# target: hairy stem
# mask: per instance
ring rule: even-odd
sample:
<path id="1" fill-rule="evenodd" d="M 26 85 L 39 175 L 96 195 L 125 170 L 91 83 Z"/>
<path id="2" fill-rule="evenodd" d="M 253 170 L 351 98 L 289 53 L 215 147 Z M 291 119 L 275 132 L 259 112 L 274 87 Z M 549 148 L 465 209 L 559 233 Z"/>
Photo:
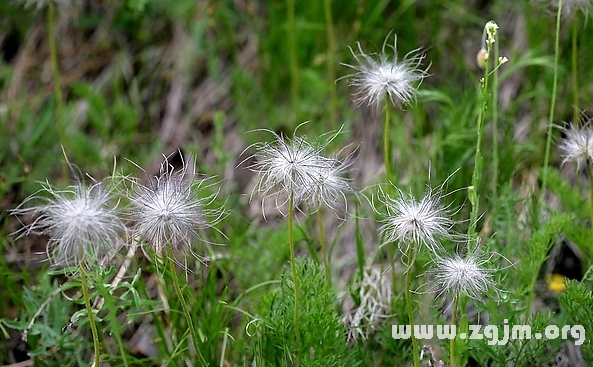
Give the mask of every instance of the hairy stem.
<path id="1" fill-rule="evenodd" d="M 200 350 L 199 339 L 186 302 L 181 288 L 174 259 L 173 247 L 171 243 L 168 243 L 166 247 L 167 247 L 167 257 L 173 284 L 182 307 L 183 312 L 186 319 L 186 322 L 190 331 L 192 341 L 194 346 L 195 352 L 197 354 L 199 361 L 202 366 L 207 367 L 208 365 L 205 359 Z"/>
<path id="2" fill-rule="evenodd" d="M 493 89 L 492 94 L 492 113 L 493 135 L 492 147 L 493 149 L 493 166 L 492 189 L 493 197 L 497 198 L 498 176 L 499 172 L 498 137 L 498 103 L 499 71 L 499 54 L 498 35 L 497 33 L 494 48 L 494 61 L 496 66 L 493 72 L 493 76 L 492 85 Z"/>
<path id="3" fill-rule="evenodd" d="M 587 163 L 588 172 L 589 180 L 589 190 L 590 212 L 591 228 L 592 234 L 591 238 L 593 241 L 593 168 L 591 167 L 592 163 L 589 159 L 586 163 Z M 593 256 L 593 243 L 590 245 L 592 246 L 587 259 L 587 267 L 589 265 Z"/>
<path id="4" fill-rule="evenodd" d="M 552 92 L 546 138 L 546 143 L 544 157 L 544 174 L 542 180 L 541 202 L 543 203 L 547 187 L 547 170 L 549 163 L 552 135 L 552 129 L 555 110 L 556 99 L 558 79 L 559 48 L 560 28 L 561 15 L 562 11 L 563 0 L 559 0 L 557 16 L 556 22 L 555 43 L 554 68 L 553 79 Z"/>
<path id="5" fill-rule="evenodd" d="M 111 333 L 114 337 L 120 353 L 122 358 L 122 361 L 125 367 L 128 367 L 128 363 L 124 343 L 121 336 L 121 330 L 120 325 L 117 319 L 117 312 L 116 314 L 117 309 L 112 305 L 108 305 L 108 312 L 107 317 L 109 321 L 111 329 Z M 102 297 L 103 301 L 109 297 Z M 111 299 L 107 302 L 111 304 Z"/>
<path id="6" fill-rule="evenodd" d="M 287 29 L 289 53 L 289 66 L 291 78 L 291 92 L 293 111 L 298 121 L 298 93 L 299 89 L 298 72 L 298 66 L 295 36 L 295 0 L 287 0 Z"/>
<path id="7" fill-rule="evenodd" d="M 295 301 L 293 318 L 297 348 L 296 357 L 297 361 L 297 366 L 300 366 L 300 359 L 301 343 L 300 334 L 298 328 L 298 307 L 299 293 L 296 263 L 294 236 L 293 224 L 294 218 L 294 190 L 291 190 L 290 194 L 289 203 L 288 224 L 290 253 L 292 274 L 293 274 L 294 294 L 294 303 Z"/>
<path id="8" fill-rule="evenodd" d="M 84 266 L 82 260 L 79 266 L 81 278 L 82 291 L 86 309 L 88 314 L 89 319 L 89 323 L 91 328 L 93 339 L 94 353 L 94 357 L 93 366 L 99 367 L 100 359 L 99 338 L 92 307 L 91 307 L 88 283 Z"/>
<path id="9" fill-rule="evenodd" d="M 392 193 L 391 185 L 389 185 L 391 178 L 391 164 L 390 133 L 390 124 L 391 120 L 390 111 L 390 106 L 389 102 L 385 102 L 385 114 L 384 131 L 383 136 L 384 160 L 386 180 L 388 184 L 387 187 L 387 192 L 390 196 Z"/>
<path id="10" fill-rule="evenodd" d="M 459 296 L 459 293 L 456 293 L 455 296 L 453 306 L 453 312 L 451 321 L 450 326 L 451 324 L 451 333 L 456 324 L 456 319 Z M 455 358 L 455 346 L 456 338 L 451 338 L 450 341 L 450 367 L 455 367 L 456 363 Z"/>
<path id="11" fill-rule="evenodd" d="M 385 117 L 383 137 L 384 158 L 385 172 L 387 184 L 387 194 L 392 197 L 393 193 L 393 188 L 391 184 L 391 154 L 390 139 L 391 117 L 391 107 L 390 103 L 386 98 L 385 107 Z M 396 278 L 397 274 L 394 266 L 391 266 L 392 285 L 394 292 L 397 283 Z M 388 252 L 389 258 L 393 260 L 395 257 L 394 253 L 392 253 L 391 247 L 388 247 Z"/>
<path id="12" fill-rule="evenodd" d="M 420 367 L 419 359 L 419 349 L 418 342 L 415 336 L 414 327 L 414 317 L 412 301 L 411 282 L 412 284 L 412 270 L 414 259 L 414 244 L 410 243 L 407 254 L 407 258 L 406 281 L 406 291 L 405 295 L 406 299 L 407 310 L 409 317 L 409 322 L 411 329 L 411 333 L 413 348 L 413 356 L 412 356 L 415 367 Z"/>
<path id="13" fill-rule="evenodd" d="M 328 76 L 330 80 L 329 87 L 330 85 L 330 126 L 332 129 L 335 127 L 337 119 L 337 92 L 335 80 L 335 64 L 334 57 L 335 43 L 334 28 L 332 14 L 331 0 L 324 0 L 324 5 L 326 25 L 328 50 L 327 53 L 327 58 Z"/>
<path id="14" fill-rule="evenodd" d="M 317 218 L 320 244 L 323 257 L 324 266 L 326 281 L 326 283 L 328 290 L 331 286 L 331 270 L 329 266 L 328 255 L 326 249 L 326 245 L 322 214 L 320 208 L 317 211 Z"/>
<path id="15" fill-rule="evenodd" d="M 572 69 L 571 67 L 572 75 L 572 81 L 573 103 L 573 122 L 576 123 L 579 119 L 579 97 L 578 74 L 578 65 L 577 61 L 578 51 L 577 39 L 578 31 L 578 19 L 575 14 L 575 16 L 572 21 L 572 40 L 571 53 Z"/>
<path id="16" fill-rule="evenodd" d="M 482 105 L 479 111 L 477 126 L 476 155 L 475 153 L 474 171 L 472 175 L 472 185 L 474 192 L 470 194 L 470 201 L 472 205 L 472 210 L 470 216 L 470 220 L 468 234 L 471 238 L 475 234 L 476 230 L 480 199 L 479 194 L 479 187 L 481 179 L 483 159 L 482 152 L 482 143 L 484 132 L 484 125 L 486 112 L 488 108 L 488 83 L 490 71 L 490 57 L 486 60 L 486 64 L 484 76 L 481 82 L 482 100 Z M 487 54 L 491 56 L 491 44 L 488 42 L 487 50 Z"/>
<path id="17" fill-rule="evenodd" d="M 66 142 L 64 125 L 63 124 L 63 100 L 61 88 L 60 76 L 57 52 L 55 30 L 55 6 L 52 0 L 48 3 L 47 18 L 47 25 L 49 49 L 54 85 L 54 90 L 56 98 L 56 128 L 60 142 L 64 147 Z"/>

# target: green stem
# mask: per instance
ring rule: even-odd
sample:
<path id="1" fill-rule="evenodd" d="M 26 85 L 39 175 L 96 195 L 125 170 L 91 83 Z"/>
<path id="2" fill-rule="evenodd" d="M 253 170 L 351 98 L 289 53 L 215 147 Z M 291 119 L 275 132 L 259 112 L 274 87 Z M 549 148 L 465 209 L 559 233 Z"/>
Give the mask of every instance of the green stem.
<path id="1" fill-rule="evenodd" d="M 323 257 L 324 266 L 327 288 L 329 289 L 331 286 L 331 270 L 329 266 L 328 255 L 326 251 L 326 245 L 324 229 L 323 222 L 322 214 L 320 208 L 318 208 L 317 213 L 317 218 L 320 244 Z"/>
<path id="2" fill-rule="evenodd" d="M 198 357 L 199 361 L 202 366 L 207 367 L 208 365 L 205 359 L 200 350 L 198 334 L 197 333 L 190 314 L 187 304 L 183 295 L 179 280 L 177 274 L 177 270 L 175 264 L 174 258 L 173 247 L 171 243 L 168 243 L 166 247 L 167 247 L 167 257 L 173 284 L 182 307 L 183 312 L 186 319 L 186 322 L 190 331 L 191 336 L 195 351 Z"/>
<path id="3" fill-rule="evenodd" d="M 293 109 L 296 118 L 294 119 L 298 121 L 298 102 L 297 104 L 299 87 L 298 74 L 298 66 L 296 49 L 295 32 L 295 0 L 287 0 L 287 32 L 288 36 L 289 58 L 289 64 L 291 79 L 291 93 Z"/>
<path id="4" fill-rule="evenodd" d="M 457 306 L 458 308 L 459 293 L 456 293 L 454 300 L 453 307 L 453 312 L 451 321 L 450 326 L 451 324 L 451 332 L 456 325 Z M 455 367 L 455 346 L 456 338 L 451 338 L 450 341 L 450 367 Z"/>
<path id="5" fill-rule="evenodd" d="M 578 19 L 575 13 L 575 16 L 572 21 L 572 46 L 571 51 L 572 70 L 573 110 L 573 122 L 577 123 L 579 119 L 579 107 L 578 109 L 579 101 L 578 71 L 577 57 L 578 55 L 577 50 L 578 48 L 577 43 L 578 23 Z"/>
<path id="6" fill-rule="evenodd" d="M 391 177 L 391 164 L 390 133 L 390 124 L 391 120 L 390 111 L 390 103 L 387 101 L 385 104 L 385 117 L 383 138 L 384 156 L 385 171 L 387 184 L 387 192 L 390 196 L 392 194 L 391 185 L 389 184 Z"/>
<path id="7" fill-rule="evenodd" d="M 327 59 L 328 73 L 330 81 L 329 85 L 330 87 L 330 126 L 332 129 L 335 127 L 337 119 L 337 92 L 335 80 L 335 63 L 334 59 L 335 41 L 332 13 L 331 0 L 324 0 L 324 5 L 326 25 L 327 35 L 327 46 L 328 44 Z"/>
<path id="8" fill-rule="evenodd" d="M 125 349 L 123 341 L 121 337 L 121 331 L 119 323 L 117 317 L 116 308 L 110 304 L 107 306 L 108 310 L 107 317 L 109 321 L 112 333 L 111 333 L 114 337 L 122 358 L 123 363 L 125 367 L 128 367 L 128 363 Z M 107 303 L 111 303 L 111 295 L 107 289 L 103 297 Z"/>
<path id="9" fill-rule="evenodd" d="M 415 336 L 414 327 L 414 317 L 412 301 L 411 282 L 412 284 L 412 268 L 414 260 L 414 244 L 410 244 L 407 255 L 408 259 L 407 267 L 406 272 L 406 301 L 407 309 L 409 317 L 409 322 L 411 329 L 411 333 L 413 348 L 413 361 L 415 367 L 420 367 L 419 359 L 419 349 L 418 342 Z"/>
<path id="10" fill-rule="evenodd" d="M 588 159 L 587 164 L 589 180 L 589 194 L 590 208 L 591 230 L 592 231 L 591 240 L 593 241 L 593 168 L 591 167 L 592 161 L 591 163 Z M 593 255 L 593 242 L 587 261 L 587 266 L 589 266 L 591 259 Z"/>
<path id="11" fill-rule="evenodd" d="M 63 148 L 63 149 L 67 149 L 66 144 L 67 143 L 66 134 L 63 121 L 63 99 L 61 87 L 59 67 L 58 58 L 58 54 L 56 45 L 55 26 L 55 5 L 52 0 L 48 2 L 47 19 L 48 42 L 54 85 L 54 90 L 56 101 L 56 111 L 55 109 L 56 127 L 59 141 Z M 67 163 L 64 163 L 63 168 L 63 176 L 65 180 L 68 175 L 68 168 Z"/>
<path id="12" fill-rule="evenodd" d="M 482 165 L 483 159 L 481 150 L 484 131 L 484 124 L 485 116 L 488 106 L 488 95 L 487 97 L 489 70 L 490 60 L 487 60 L 486 65 L 482 88 L 482 105 L 479 114 L 478 119 L 477 134 L 476 151 L 473 175 L 472 176 L 473 198 L 470 197 L 472 204 L 472 208 L 468 233 L 471 238 L 475 234 L 476 230 L 480 199 L 478 194 L 482 171 Z M 488 47 L 488 54 L 490 54 L 490 44 Z"/>
<path id="13" fill-rule="evenodd" d="M 90 302 L 90 298 L 87 278 L 82 260 L 79 266 L 81 277 L 81 281 L 83 296 L 85 304 L 89 319 L 89 323 L 91 328 L 93 338 L 94 352 L 94 360 L 93 365 L 96 367 L 100 367 L 100 361 L 99 338 L 98 333 L 94 317 L 94 314 Z"/>
<path id="14" fill-rule="evenodd" d="M 544 174 L 542 180 L 542 189 L 540 202 L 543 203 L 547 187 L 547 170 L 549 163 L 552 135 L 552 129 L 555 109 L 557 89 L 558 79 L 559 48 L 560 28 L 561 15 L 562 11 L 563 0 L 559 0 L 557 16 L 556 22 L 555 43 L 554 68 L 553 77 L 552 95 L 551 98 L 546 141 L 544 160 Z"/>
<path id="15" fill-rule="evenodd" d="M 499 69 L 499 57 L 498 34 L 497 32 L 494 50 L 494 61 L 496 66 L 493 73 L 492 107 L 493 133 L 493 167 L 492 190 L 493 197 L 497 198 L 498 175 L 499 171 L 498 138 L 498 105 Z"/>
<path id="16" fill-rule="evenodd" d="M 393 197 L 393 189 L 391 183 L 391 153 L 390 140 L 391 118 L 391 106 L 389 101 L 386 97 L 385 108 L 385 117 L 383 137 L 383 146 L 384 150 L 383 152 L 384 158 L 385 172 L 387 184 L 387 194 L 391 197 Z M 396 279 L 397 274 L 396 273 L 395 267 L 392 263 L 391 269 L 392 285 L 394 292 L 398 283 Z M 396 256 L 392 253 L 392 249 L 389 245 L 388 250 L 389 257 L 393 262 Z"/>
<path id="17" fill-rule="evenodd" d="M 296 262 L 294 238 L 293 224 L 294 218 L 294 190 L 291 190 L 289 200 L 288 226 L 291 264 L 292 271 L 293 277 L 295 305 L 294 306 L 294 313 L 293 318 L 297 348 L 296 356 L 297 362 L 297 366 L 300 366 L 300 361 L 301 343 L 300 334 L 298 328 L 298 307 L 299 293 L 297 271 L 296 266 Z"/>
<path id="18" fill-rule="evenodd" d="M 54 88 L 56 99 L 56 126 L 61 145 L 64 145 L 66 140 L 65 137 L 65 132 L 63 122 L 63 99 L 61 89 L 60 75 L 57 52 L 55 30 L 55 6 L 51 0 L 48 5 L 47 22 L 48 36 L 49 50 L 52 70 L 54 83 Z"/>

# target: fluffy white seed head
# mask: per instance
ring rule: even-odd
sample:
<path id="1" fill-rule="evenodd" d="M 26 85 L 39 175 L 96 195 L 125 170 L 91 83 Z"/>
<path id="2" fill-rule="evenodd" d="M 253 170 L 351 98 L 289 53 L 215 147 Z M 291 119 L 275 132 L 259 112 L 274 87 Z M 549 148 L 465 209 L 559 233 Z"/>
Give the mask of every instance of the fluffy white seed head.
<path id="1" fill-rule="evenodd" d="M 402 60 L 398 60 L 396 46 L 398 37 L 394 37 L 394 44 L 389 46 L 394 52 L 392 60 L 386 52 L 388 36 L 385 41 L 380 55 L 367 54 L 363 51 L 361 45 L 357 42 L 358 54 L 351 47 L 350 50 L 358 63 L 357 65 L 341 64 L 355 70 L 356 73 L 344 76 L 351 79 L 350 85 L 355 88 L 354 101 L 358 106 L 365 105 L 378 107 L 387 95 L 394 106 L 402 107 L 412 102 L 416 95 L 418 86 L 428 74 L 428 68 L 423 70 L 420 65 L 425 56 L 417 49 L 407 54 Z"/>
<path id="2" fill-rule="evenodd" d="M 102 183 L 98 182 L 88 187 L 80 183 L 69 187 L 64 190 L 56 190 L 46 183 L 38 193 L 26 199 L 24 203 L 11 212 L 16 215 L 35 215 L 36 219 L 21 230 L 20 236 L 32 234 L 40 234 L 49 236 L 47 252 L 52 265 L 69 267 L 83 265 L 88 266 L 115 255 L 121 246 L 122 241 L 121 236 L 125 234 L 126 228 L 118 215 L 117 205 L 111 205 L 113 198 L 111 193 Z M 33 200 L 42 200 L 44 204 L 26 208 L 23 205 Z"/>
<path id="3" fill-rule="evenodd" d="M 430 253 L 435 254 L 442 250 L 441 240 L 452 240 L 457 236 L 453 231 L 455 223 L 450 217 L 451 213 L 448 207 L 441 203 L 442 195 L 441 189 L 429 189 L 419 201 L 411 194 L 406 195 L 398 188 L 394 186 L 398 193 L 398 198 L 385 194 L 381 188 L 378 194 L 378 200 L 384 204 L 386 213 L 380 213 L 384 217 L 380 232 L 384 239 L 384 244 L 394 242 L 398 244 L 403 254 L 407 253 L 410 245 L 419 245 L 428 249 Z"/>
<path id="4" fill-rule="evenodd" d="M 194 172 L 188 172 L 188 166 L 184 162 L 181 169 L 177 169 L 165 159 L 161 167 L 159 175 L 151 178 L 148 184 L 144 185 L 138 181 L 134 182 L 135 189 L 130 196 L 131 204 L 128 213 L 134 224 L 135 235 L 141 239 L 158 254 L 164 254 L 169 243 L 175 251 L 187 251 L 197 256 L 192 250 L 191 240 L 195 238 L 202 240 L 200 231 L 211 227 L 223 218 L 224 212 L 218 209 L 204 209 L 216 198 L 217 193 L 204 197 L 200 197 L 202 185 L 206 181 L 196 179 Z"/>
<path id="5" fill-rule="evenodd" d="M 351 312 L 348 312 L 343 319 L 344 323 L 349 327 L 348 340 L 353 341 L 359 337 L 365 340 L 379 327 L 384 320 L 390 317 L 391 305 L 393 297 L 392 286 L 389 274 L 386 274 L 376 267 L 367 267 L 364 272 L 364 278 L 360 280 L 354 285 L 354 289 L 358 289 L 358 294 L 360 302 L 359 306 Z"/>
<path id="6" fill-rule="evenodd" d="M 290 138 L 272 132 L 275 138 L 272 143 L 258 143 L 254 145 L 256 152 L 252 157 L 255 161 L 249 168 L 258 174 L 258 182 L 253 191 L 251 197 L 257 192 L 263 195 L 262 206 L 262 211 L 265 218 L 264 202 L 267 197 L 275 197 L 275 206 L 282 214 L 282 207 L 288 203 L 291 193 L 293 197 L 293 204 L 295 206 L 307 201 L 315 210 L 321 202 L 333 209 L 340 207 L 340 202 L 350 190 L 350 186 L 347 180 L 341 176 L 350 166 L 351 162 L 347 160 L 341 161 L 335 158 L 326 158 L 323 154 L 329 143 L 335 138 L 336 134 L 330 136 L 326 142 L 321 139 L 310 141 L 302 137 L 297 136 Z"/>
<path id="7" fill-rule="evenodd" d="M 342 160 L 334 156 L 326 159 L 322 158 L 326 162 L 322 162 L 314 172 L 313 170 L 314 179 L 312 186 L 308 189 L 309 193 L 305 195 L 309 206 L 313 212 L 320 210 L 321 206 L 325 205 L 335 214 L 347 213 L 348 209 L 348 202 L 347 195 L 354 193 L 354 189 L 351 184 L 349 179 L 344 177 L 354 162 L 351 155 Z"/>
<path id="8" fill-rule="evenodd" d="M 591 160 L 593 159 L 593 128 L 589 122 L 582 126 L 578 126 L 575 124 L 571 124 L 568 128 L 564 128 L 565 138 L 560 143 L 558 147 L 561 153 L 563 160 L 563 164 L 567 162 L 575 162 L 577 165 L 577 169 L 580 169 L 581 165 L 586 164 L 591 164 Z"/>
<path id="9" fill-rule="evenodd" d="M 479 295 L 487 293 L 488 289 L 494 288 L 494 283 L 492 279 L 493 269 L 486 267 L 490 259 L 480 259 L 473 254 L 463 257 L 457 254 L 452 257 L 438 257 L 434 260 L 435 266 L 431 272 L 439 292 L 439 296 L 445 292 L 450 292 L 454 295 L 461 294 L 468 296 L 471 298 L 476 299 Z"/>

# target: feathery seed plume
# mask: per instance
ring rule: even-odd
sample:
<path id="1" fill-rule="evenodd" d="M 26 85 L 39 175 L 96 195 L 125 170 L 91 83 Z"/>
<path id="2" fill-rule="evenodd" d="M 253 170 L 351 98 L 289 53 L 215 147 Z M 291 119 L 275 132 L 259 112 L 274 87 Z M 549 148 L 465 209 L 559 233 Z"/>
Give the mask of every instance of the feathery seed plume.
<path id="1" fill-rule="evenodd" d="M 389 317 L 393 297 L 390 277 L 385 275 L 378 267 L 367 267 L 364 272 L 364 278 L 355 285 L 355 289 L 359 288 L 359 297 L 360 303 L 358 307 L 352 312 L 347 313 L 343 321 L 350 329 L 348 333 L 348 341 L 354 341 L 359 336 L 365 341 L 382 321 Z"/>
<path id="2" fill-rule="evenodd" d="M 256 152 L 253 156 L 255 163 L 251 165 L 250 169 L 258 174 L 259 179 L 251 195 L 251 199 L 256 191 L 263 195 L 262 206 L 262 212 L 265 218 L 264 202 L 267 197 L 275 196 L 275 208 L 282 213 L 282 207 L 288 203 L 290 196 L 292 193 L 295 207 L 304 202 L 311 204 L 313 209 L 318 208 L 320 202 L 327 204 L 332 209 L 339 207 L 340 201 L 350 189 L 348 182 L 340 176 L 352 163 L 347 160 L 342 162 L 334 158 L 328 158 L 323 155 L 324 151 L 337 134 L 332 135 L 327 141 L 316 140 L 312 141 L 296 136 L 289 138 L 269 130 L 264 130 L 272 133 L 275 138 L 273 143 L 255 143 Z"/>
<path id="3" fill-rule="evenodd" d="M 493 288 L 494 284 L 492 277 L 493 269 L 486 267 L 492 257 L 484 259 L 480 259 L 474 254 L 470 254 L 464 258 L 457 254 L 452 257 L 444 256 L 437 256 L 434 261 L 435 267 L 431 272 L 433 275 L 440 295 L 447 291 L 456 294 L 463 294 L 475 300 L 479 295 L 487 292 L 489 288 Z"/>
<path id="4" fill-rule="evenodd" d="M 341 64 L 356 70 L 354 74 L 347 75 L 343 78 L 351 77 L 350 85 L 357 90 L 354 95 L 357 105 L 379 106 L 384 99 L 388 96 L 392 104 L 399 107 L 407 105 L 415 98 L 418 86 L 428 74 L 428 67 L 423 70 L 419 66 L 425 57 L 418 48 L 408 53 L 402 60 L 398 60 L 397 51 L 397 36 L 395 36 L 393 46 L 387 45 L 388 35 L 383 45 L 381 55 L 366 54 L 358 42 L 358 54 L 349 48 L 359 65 Z M 387 47 L 392 48 L 394 55 L 392 60 L 386 52 Z"/>
<path id="5" fill-rule="evenodd" d="M 135 223 L 134 232 L 159 254 L 162 254 L 168 244 L 172 245 L 174 250 L 185 250 L 198 257 L 192 250 L 191 242 L 192 238 L 203 240 L 199 232 L 204 229 L 210 228 L 222 219 L 225 212 L 221 209 L 204 209 L 216 199 L 218 192 L 206 197 L 200 197 L 202 186 L 206 180 L 199 180 L 195 178 L 195 172 L 188 172 L 188 166 L 184 160 L 181 169 L 177 170 L 165 157 L 158 176 L 152 177 L 147 185 L 140 184 L 136 179 L 135 183 L 135 192 L 130 196 L 131 204 L 128 214 Z"/>
<path id="6" fill-rule="evenodd" d="M 115 254 L 121 246 L 122 241 L 120 236 L 126 232 L 126 228 L 118 216 L 117 205 L 109 206 L 114 196 L 101 182 L 97 182 L 88 187 L 80 183 L 71 186 L 64 190 L 55 190 L 49 183 L 45 183 L 40 191 L 26 199 L 19 207 L 10 212 L 15 215 L 37 215 L 36 219 L 22 229 L 20 237 L 31 234 L 42 234 L 50 237 L 47 247 L 47 253 L 52 265 L 69 267 L 83 265 L 88 266 Z M 25 204 L 33 200 L 42 200 L 46 204 L 25 208 Z M 49 194 L 49 198 L 40 194 Z"/>
<path id="7" fill-rule="evenodd" d="M 580 169 L 581 165 L 586 164 L 591 164 L 591 160 L 593 160 L 593 128 L 591 125 L 591 120 L 590 120 L 582 126 L 578 126 L 575 124 L 570 124 L 568 128 L 561 128 L 565 134 L 565 138 L 561 142 L 558 147 L 563 158 L 563 165 L 567 162 L 577 162 L 577 169 Z"/>
<path id="8" fill-rule="evenodd" d="M 441 188 L 433 189 L 429 188 L 423 197 L 418 201 L 412 194 L 406 195 L 398 188 L 393 185 L 399 194 L 397 198 L 384 193 L 381 187 L 377 196 L 379 201 L 385 205 L 386 213 L 379 213 L 384 215 L 383 225 L 380 229 L 381 235 L 385 235 L 385 243 L 395 242 L 399 244 L 400 251 L 405 254 L 410 245 L 422 245 L 428 249 L 430 253 L 435 254 L 443 249 L 440 240 L 453 240 L 457 235 L 452 231 L 455 223 L 451 218 L 449 208 L 441 203 L 442 195 Z"/>

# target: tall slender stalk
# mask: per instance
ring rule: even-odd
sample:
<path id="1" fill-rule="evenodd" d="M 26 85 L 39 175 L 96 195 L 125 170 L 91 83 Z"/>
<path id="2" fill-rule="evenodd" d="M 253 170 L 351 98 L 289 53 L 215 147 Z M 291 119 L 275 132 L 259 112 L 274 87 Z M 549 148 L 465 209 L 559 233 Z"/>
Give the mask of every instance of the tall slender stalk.
<path id="1" fill-rule="evenodd" d="M 556 22 L 555 43 L 554 67 L 552 92 L 548 122 L 547 131 L 546 143 L 544 157 L 544 174 L 542 180 L 542 189 L 540 202 L 544 201 L 547 185 L 547 170 L 549 163 L 552 135 L 552 129 L 555 110 L 556 99 L 558 79 L 559 48 L 560 28 L 561 15 L 562 11 L 563 0 L 559 0 Z"/>
<path id="2" fill-rule="evenodd" d="M 456 321 L 458 303 L 459 299 L 459 293 L 456 293 L 455 296 L 453 306 L 453 312 L 451 321 L 450 326 L 451 324 L 451 332 L 456 325 L 457 319 Z M 450 367 L 455 367 L 456 362 L 455 357 L 455 345 L 456 339 L 455 337 L 450 339 Z"/>
<path id="3" fill-rule="evenodd" d="M 410 243 L 407 255 L 406 283 L 406 290 L 405 294 L 408 316 L 409 314 L 409 322 L 411 329 L 411 333 L 413 348 L 413 361 L 415 367 L 420 367 L 419 358 L 419 349 L 418 342 L 415 336 L 414 327 L 414 315 L 412 301 L 411 282 L 412 284 L 412 268 L 414 260 L 414 244 Z"/>
<path id="4" fill-rule="evenodd" d="M 385 112 L 384 131 L 383 136 L 384 160 L 386 180 L 388 184 L 387 187 L 387 192 L 390 196 L 392 193 L 392 189 L 389 183 L 391 179 L 391 159 L 390 136 L 390 124 L 391 120 L 390 111 L 390 103 L 386 100 L 385 107 Z"/>
<path id="5" fill-rule="evenodd" d="M 301 343 L 300 334 L 298 328 L 298 309 L 299 291 L 296 264 L 293 223 L 294 219 L 294 190 L 291 189 L 289 200 L 288 225 L 291 266 L 293 276 L 294 292 L 294 297 L 295 301 L 294 308 L 294 313 L 293 317 L 296 341 L 297 345 L 296 360 L 297 358 L 297 366 L 300 366 L 300 359 Z"/>
<path id="6" fill-rule="evenodd" d="M 117 345 L 122 358 L 122 361 L 125 367 L 129 366 L 127 359 L 126 354 L 124 343 L 121 336 L 121 330 L 120 325 L 117 319 L 117 315 L 116 310 L 114 306 L 109 304 L 111 300 L 108 303 L 108 310 L 107 317 L 109 321 L 110 325 L 112 334 L 115 339 Z M 103 300 L 107 299 L 111 295 L 106 295 Z M 110 292 L 107 289 L 106 293 Z"/>
<path id="7" fill-rule="evenodd" d="M 385 172 L 387 184 L 387 193 L 389 196 L 393 196 L 393 188 L 390 183 L 391 179 L 391 146 L 390 142 L 391 124 L 391 107 L 390 103 L 386 97 L 385 106 L 385 116 L 383 138 L 383 152 L 384 158 Z M 396 291 L 395 287 L 397 283 L 396 278 L 397 274 L 394 266 L 391 266 L 391 270 L 392 284 L 393 290 Z M 388 254 L 390 259 L 394 259 L 396 257 L 392 251 L 391 247 L 388 247 Z"/>
<path id="8" fill-rule="evenodd" d="M 330 127 L 333 129 L 337 122 L 337 90 L 335 81 L 336 77 L 334 56 L 335 44 L 334 28 L 332 14 L 331 0 L 324 0 L 324 5 L 326 25 L 328 50 L 327 53 L 327 60 L 328 74 L 330 81 L 329 85 L 330 87 Z"/>
<path id="9" fill-rule="evenodd" d="M 205 359 L 200 350 L 198 335 L 197 333 L 181 288 L 174 259 L 173 247 L 171 243 L 169 242 L 166 247 L 167 247 L 167 257 L 173 283 L 175 289 L 183 310 L 184 315 L 186 319 L 186 322 L 190 331 L 192 341 L 194 346 L 195 352 L 197 354 L 199 361 L 202 366 L 207 367 L 208 365 Z"/>
<path id="10" fill-rule="evenodd" d="M 492 77 L 492 85 L 493 89 L 492 94 L 492 113 L 493 135 L 492 147 L 493 149 L 493 166 L 492 189 L 492 193 L 493 197 L 497 197 L 499 166 L 498 136 L 498 100 L 499 78 L 499 47 L 498 36 L 496 36 L 496 40 L 494 46 L 494 58 L 495 66 Z"/>
<path id="11" fill-rule="evenodd" d="M 572 68 L 571 66 L 572 78 L 573 104 L 573 122 L 576 123 L 579 119 L 579 97 L 578 74 L 578 66 L 577 59 L 578 53 L 577 51 L 578 47 L 577 43 L 578 25 L 578 19 L 575 13 L 575 16 L 572 20 L 572 37 L 571 56 L 571 60 Z"/>
<path id="12" fill-rule="evenodd" d="M 295 115 L 295 120 L 299 120 L 298 113 L 298 94 L 299 90 L 298 69 L 298 65 L 296 49 L 295 32 L 295 0 L 287 0 L 287 30 L 289 53 L 289 66 L 291 78 L 291 95 L 293 111 Z"/>
<path id="13" fill-rule="evenodd" d="M 485 70 L 483 79 L 481 81 L 481 90 L 482 104 L 478 114 L 477 129 L 476 152 L 475 156 L 474 169 L 472 176 L 472 187 L 469 196 L 472 207 L 468 232 L 470 238 L 474 236 L 476 232 L 477 221 L 479 210 L 480 197 L 479 192 L 482 173 L 483 160 L 482 151 L 482 144 L 486 114 L 488 109 L 489 91 L 489 81 L 491 60 L 492 48 L 492 43 L 497 43 L 489 38 L 492 36 L 486 34 L 490 22 L 485 25 L 483 37 L 488 57 L 485 61 Z"/>
<path id="14" fill-rule="evenodd" d="M 589 195 L 590 209 L 591 231 L 592 231 L 591 235 L 591 239 L 593 242 L 593 169 L 591 166 L 593 162 L 592 163 L 589 159 L 586 163 L 587 164 L 589 180 Z M 587 261 L 588 265 L 590 263 L 593 256 L 593 244 L 592 242 L 589 255 Z"/>
<path id="15" fill-rule="evenodd" d="M 317 209 L 317 218 L 320 244 L 323 257 L 324 268 L 325 272 L 326 282 L 328 289 L 331 287 L 331 270 L 329 266 L 328 256 L 326 248 L 325 234 L 324 230 L 322 213 L 320 209 Z M 320 204 L 318 201 L 318 207 Z"/>
<path id="16" fill-rule="evenodd" d="M 55 112 L 56 118 L 56 128 L 60 142 L 64 147 L 66 142 L 65 131 L 63 120 L 63 100 L 61 88 L 60 76 L 57 51 L 55 29 L 55 5 L 52 0 L 48 2 L 47 17 L 47 23 L 48 39 L 50 58 L 53 76 L 54 86 L 54 91 L 56 99 L 56 108 Z"/>
<path id="17" fill-rule="evenodd" d="M 94 353 L 94 357 L 93 366 L 99 367 L 100 359 L 99 337 L 96 325 L 93 311 L 91 305 L 87 278 L 83 263 L 81 260 L 79 267 L 81 278 L 82 291 L 85 305 L 88 315 L 93 338 Z"/>

